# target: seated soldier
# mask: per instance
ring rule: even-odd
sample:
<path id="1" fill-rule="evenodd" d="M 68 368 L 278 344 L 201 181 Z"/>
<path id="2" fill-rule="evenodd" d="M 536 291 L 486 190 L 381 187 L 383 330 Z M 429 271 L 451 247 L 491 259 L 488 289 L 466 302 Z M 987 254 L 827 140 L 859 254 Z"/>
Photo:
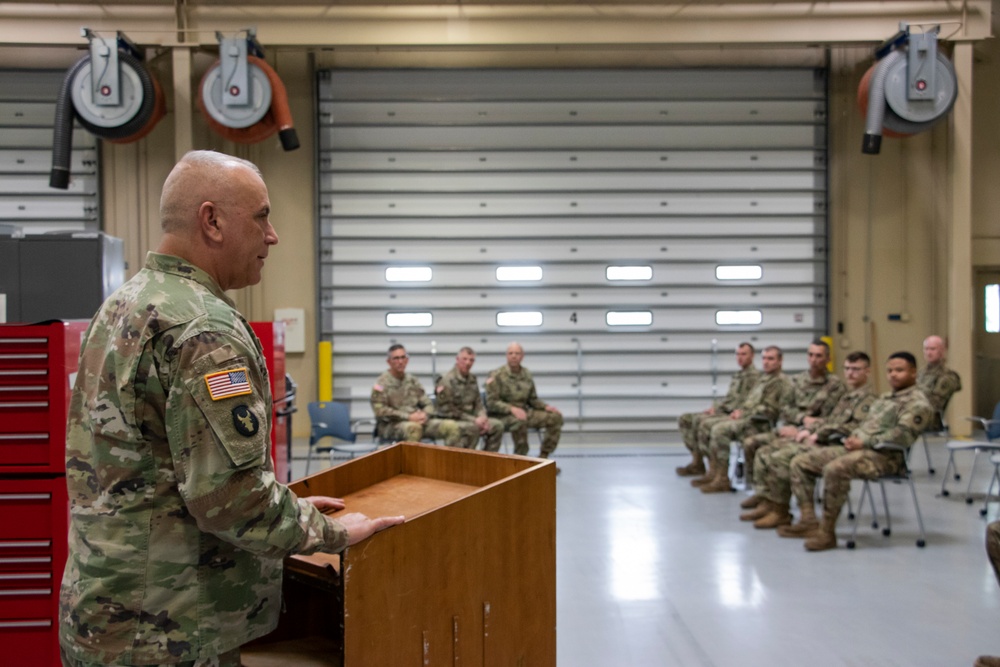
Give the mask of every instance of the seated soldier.
<path id="1" fill-rule="evenodd" d="M 718 416 L 703 420 L 699 433 L 699 445 L 709 461 L 709 470 L 706 475 L 691 481 L 691 486 L 700 487 L 703 493 L 717 493 L 731 490 L 728 474 L 730 442 L 735 438 L 740 438 L 766 430 L 778 415 L 780 404 L 788 388 L 787 378 L 782 372 L 782 352 L 777 346 L 768 346 L 762 353 L 763 375 L 740 406 L 727 416 Z"/>
<path id="2" fill-rule="evenodd" d="M 947 347 L 943 339 L 939 336 L 934 335 L 927 338 L 923 344 L 923 353 L 926 365 L 918 374 L 917 384 L 926 396 L 932 407 L 934 414 L 927 428 L 930 432 L 943 430 L 942 416 L 953 394 L 961 390 L 961 380 L 957 372 L 948 368 L 946 364 Z"/>
<path id="3" fill-rule="evenodd" d="M 846 390 L 842 381 L 835 375 L 828 372 L 830 349 L 825 341 L 814 339 L 808 347 L 807 354 L 809 369 L 790 379 L 791 389 L 786 395 L 779 418 L 783 423 L 779 428 L 743 438 L 745 473 L 748 479 L 754 480 L 755 457 L 759 448 L 773 442 L 777 438 L 795 438 L 800 430 L 829 415 Z M 755 494 L 742 501 L 741 508 L 748 509 L 756 507 L 761 498 Z"/>
<path id="4" fill-rule="evenodd" d="M 865 420 L 839 445 L 815 448 L 792 459 L 790 469 L 792 489 L 802 508 L 813 502 L 816 480 L 823 477 L 823 516 L 815 531 L 808 533 L 805 548 L 809 551 L 819 551 L 836 548 L 835 524 L 849 492 L 851 479 L 876 479 L 881 476 L 900 472 L 905 466 L 905 454 L 898 451 L 874 449 L 877 444 L 891 443 L 908 448 L 928 424 L 933 411 L 928 400 L 916 385 L 916 359 L 908 352 L 896 352 L 887 361 L 887 376 L 892 391 L 883 394 L 873 403 Z"/>
<path id="5" fill-rule="evenodd" d="M 698 445 L 697 433 L 701 423 L 705 418 L 720 415 L 728 415 L 741 404 L 760 377 L 760 372 L 753 366 L 754 348 L 749 342 L 742 342 L 736 350 L 736 359 L 740 369 L 733 376 L 726 395 L 723 400 L 698 413 L 685 413 L 680 416 L 678 424 L 685 447 L 691 452 L 692 462 L 687 465 L 675 468 L 679 476 L 705 475 L 705 468 L 703 455 Z"/>
<path id="6" fill-rule="evenodd" d="M 416 377 L 405 372 L 409 358 L 404 347 L 396 343 L 389 348 L 387 361 L 390 369 L 380 375 L 371 392 L 371 405 L 377 421 L 377 433 L 380 439 L 392 441 L 400 440 L 419 441 L 425 437 L 442 438 L 447 446 L 473 448 L 478 438 L 478 428 L 473 424 L 461 424 L 455 420 L 435 418 L 435 409 Z"/>
<path id="7" fill-rule="evenodd" d="M 762 529 L 779 527 L 779 535 L 791 536 L 802 530 L 813 530 L 818 526 L 812 502 L 802 506 L 800 523 L 790 535 L 780 532 L 792 522 L 788 504 L 791 498 L 790 475 L 790 463 L 794 457 L 811 449 L 828 445 L 833 436 L 846 437 L 867 417 L 870 407 L 876 398 L 869 384 L 870 358 L 863 352 L 854 352 L 845 357 L 844 372 L 850 391 L 842 396 L 828 418 L 815 420 L 798 432 L 794 438 L 783 437 L 757 450 L 754 483 L 757 495 L 762 501 L 756 508 L 740 516 L 741 521 L 754 521 L 754 527 Z"/>
<path id="8" fill-rule="evenodd" d="M 474 424 L 477 434 L 485 437 L 485 451 L 499 451 L 504 429 L 500 421 L 487 416 L 476 376 L 470 372 L 476 358 L 473 349 L 469 347 L 462 347 L 456 357 L 456 362 L 453 368 L 436 382 L 436 412 L 438 416 L 455 420 L 464 425 Z M 478 438 L 470 445 L 475 447 Z"/>
<path id="9" fill-rule="evenodd" d="M 558 445 L 564 418 L 559 410 L 543 401 L 538 397 L 532 375 L 529 370 L 521 365 L 524 355 L 523 349 L 517 342 L 511 342 L 506 351 L 507 364 L 491 372 L 486 384 L 488 413 L 501 421 L 514 440 L 516 455 L 528 455 L 529 449 L 527 433 L 529 428 L 544 428 L 544 435 L 540 453 L 540 458 L 548 458 Z"/>

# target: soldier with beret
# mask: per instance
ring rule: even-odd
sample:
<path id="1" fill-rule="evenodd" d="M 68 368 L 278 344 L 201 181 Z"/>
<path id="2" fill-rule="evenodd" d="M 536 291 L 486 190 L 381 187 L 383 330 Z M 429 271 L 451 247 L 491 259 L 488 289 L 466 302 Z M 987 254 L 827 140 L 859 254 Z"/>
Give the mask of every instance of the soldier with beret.
<path id="1" fill-rule="evenodd" d="M 344 508 L 343 500 L 326 497 L 299 498 L 275 478 L 269 452 L 272 400 L 261 344 L 225 292 L 258 283 L 267 253 L 279 240 L 271 223 L 267 188 L 252 162 L 208 151 L 187 153 L 166 178 L 160 205 L 163 239 L 142 270 L 105 301 L 82 340 L 79 369 L 72 391 L 66 438 L 66 464 L 70 511 L 69 552 L 60 595 L 60 644 L 64 666 L 169 664 L 239 666 L 241 645 L 275 629 L 280 609 L 283 557 L 294 553 L 338 552 L 403 518 L 370 519 L 357 513 L 331 518 L 321 512 Z"/>

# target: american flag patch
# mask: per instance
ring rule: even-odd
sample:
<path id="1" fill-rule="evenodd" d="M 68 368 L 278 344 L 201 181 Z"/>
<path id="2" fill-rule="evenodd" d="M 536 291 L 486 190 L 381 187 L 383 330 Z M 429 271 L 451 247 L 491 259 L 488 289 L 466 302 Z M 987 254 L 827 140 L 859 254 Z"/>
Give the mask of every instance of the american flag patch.
<path id="1" fill-rule="evenodd" d="M 218 400 L 234 396 L 252 394 L 252 389 L 248 380 L 246 367 L 208 374 L 204 376 L 212 400 Z"/>

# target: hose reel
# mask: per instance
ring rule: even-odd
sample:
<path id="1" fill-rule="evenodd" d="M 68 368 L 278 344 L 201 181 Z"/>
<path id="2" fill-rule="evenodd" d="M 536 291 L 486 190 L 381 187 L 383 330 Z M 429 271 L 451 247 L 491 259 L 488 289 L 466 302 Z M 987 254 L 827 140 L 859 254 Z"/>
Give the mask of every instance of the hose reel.
<path id="1" fill-rule="evenodd" d="M 957 81 L 953 64 L 937 48 L 939 26 L 923 33 L 911 33 L 907 24 L 901 23 L 901 30 L 876 50 L 876 62 L 866 73 L 859 84 L 858 101 L 866 120 L 862 151 L 867 154 L 879 154 L 882 136 L 908 136 L 928 129 L 942 119 L 953 108 L 957 95 Z"/>
<path id="2" fill-rule="evenodd" d="M 240 143 L 258 143 L 277 133 L 285 152 L 297 149 L 300 145 L 294 127 L 285 87 L 277 74 L 263 58 L 263 52 L 252 29 L 248 29 L 246 39 L 228 39 L 216 32 L 220 45 L 220 57 L 204 75 L 199 86 L 198 106 L 211 129 L 224 138 Z"/>
<path id="3" fill-rule="evenodd" d="M 73 125 L 75 119 L 92 134 L 115 143 L 129 143 L 145 137 L 166 113 L 166 101 L 160 84 L 142 64 L 143 56 L 140 50 L 120 32 L 113 38 L 101 38 L 85 27 L 81 33 L 90 41 L 89 52 L 69 69 L 65 77 L 56 103 L 53 140 L 53 156 L 49 187 L 67 189 L 69 183 Z"/>

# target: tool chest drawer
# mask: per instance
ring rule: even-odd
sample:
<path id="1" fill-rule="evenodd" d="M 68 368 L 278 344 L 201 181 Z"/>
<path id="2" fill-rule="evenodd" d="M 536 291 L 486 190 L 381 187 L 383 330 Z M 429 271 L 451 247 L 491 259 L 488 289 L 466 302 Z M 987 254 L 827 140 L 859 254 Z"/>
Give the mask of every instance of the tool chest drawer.
<path id="1" fill-rule="evenodd" d="M 15 473 L 57 473 L 64 470 L 65 429 L 70 389 L 77 369 L 81 335 L 87 326 L 87 322 L 55 322 L 39 325 L 0 325 L 0 474 Z"/>
<path id="2" fill-rule="evenodd" d="M 0 644 L 4 649 L 1 664 L 52 666 L 59 665 L 57 626 L 59 590 L 67 555 L 68 505 L 65 476 L 21 476 L 0 476 Z"/>

